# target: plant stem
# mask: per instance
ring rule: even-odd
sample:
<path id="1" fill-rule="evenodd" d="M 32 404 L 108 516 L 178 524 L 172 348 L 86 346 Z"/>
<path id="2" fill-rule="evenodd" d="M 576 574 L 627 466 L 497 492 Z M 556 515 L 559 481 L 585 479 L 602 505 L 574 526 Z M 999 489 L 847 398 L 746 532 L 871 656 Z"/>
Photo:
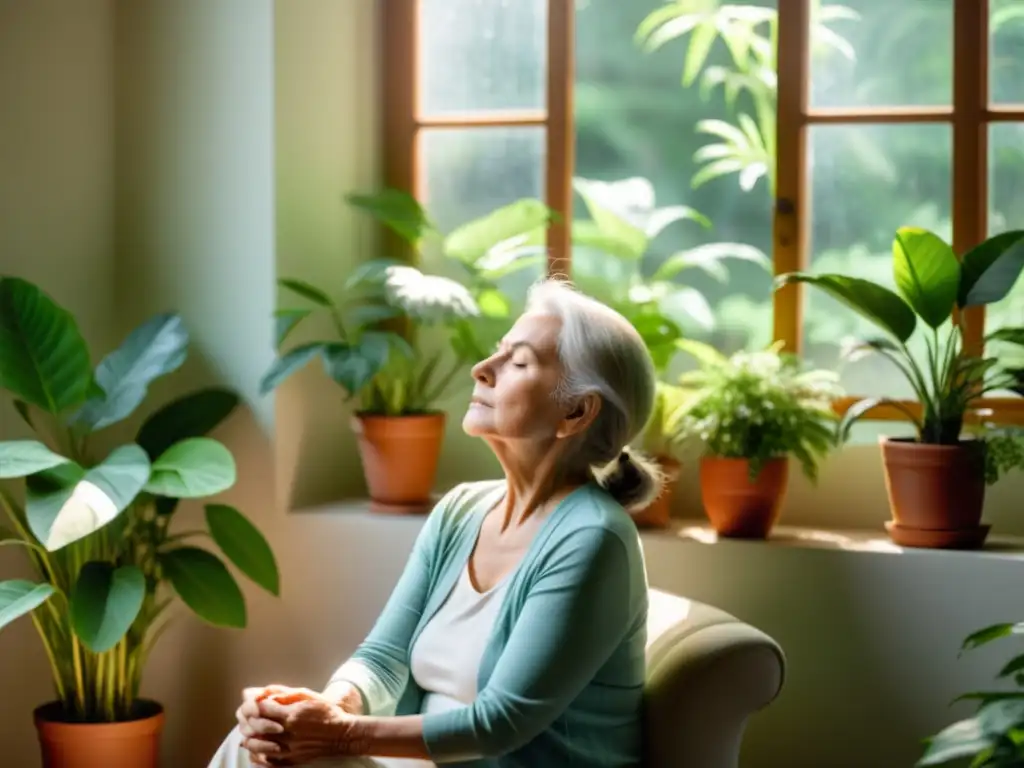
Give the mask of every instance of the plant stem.
<path id="1" fill-rule="evenodd" d="M 85 712 L 85 691 L 80 642 L 77 636 L 72 633 L 72 656 L 76 687 L 76 703 L 83 715 Z"/>
<path id="2" fill-rule="evenodd" d="M 38 616 L 32 611 L 31 616 L 32 620 L 42 643 L 50 664 L 57 695 L 62 702 L 66 701 L 66 692 L 64 687 L 60 668 L 57 662 L 49 637 Z"/>

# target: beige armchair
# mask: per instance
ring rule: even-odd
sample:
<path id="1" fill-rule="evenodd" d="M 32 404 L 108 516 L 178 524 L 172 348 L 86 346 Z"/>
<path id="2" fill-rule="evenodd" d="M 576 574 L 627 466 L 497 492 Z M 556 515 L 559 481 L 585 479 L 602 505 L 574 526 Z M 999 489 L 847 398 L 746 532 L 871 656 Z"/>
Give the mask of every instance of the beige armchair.
<path id="1" fill-rule="evenodd" d="M 645 764 L 648 768 L 737 768 L 742 737 L 748 718 L 777 698 L 784 679 L 785 659 L 782 649 L 770 636 L 716 608 L 657 590 L 650 590 L 647 657 Z"/>

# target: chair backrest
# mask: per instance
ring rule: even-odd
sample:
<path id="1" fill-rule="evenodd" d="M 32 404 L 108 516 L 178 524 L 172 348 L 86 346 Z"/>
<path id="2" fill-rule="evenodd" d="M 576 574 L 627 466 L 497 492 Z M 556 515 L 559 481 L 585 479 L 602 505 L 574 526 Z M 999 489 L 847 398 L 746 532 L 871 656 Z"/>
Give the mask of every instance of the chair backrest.
<path id="1" fill-rule="evenodd" d="M 658 590 L 650 590 L 647 650 L 647 682 L 645 690 L 645 765 L 649 768 L 737 768 L 743 733 L 748 717 L 774 700 L 782 686 L 786 659 L 780 646 L 763 632 L 714 607 Z"/>

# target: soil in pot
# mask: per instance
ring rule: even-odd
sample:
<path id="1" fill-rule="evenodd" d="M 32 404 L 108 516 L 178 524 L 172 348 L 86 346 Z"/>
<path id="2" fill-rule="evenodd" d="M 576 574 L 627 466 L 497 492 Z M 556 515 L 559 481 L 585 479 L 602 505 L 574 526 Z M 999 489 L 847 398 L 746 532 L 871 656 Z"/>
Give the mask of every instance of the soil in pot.
<path id="1" fill-rule="evenodd" d="M 87 723 L 68 721 L 60 702 L 51 702 L 38 707 L 33 714 L 40 744 L 44 768 L 158 768 L 160 739 L 164 723 L 164 713 L 161 704 L 148 700 L 138 700 L 138 718 L 129 721 L 112 723 Z"/>
<path id="2" fill-rule="evenodd" d="M 357 436 L 360 454 L 371 500 L 371 508 L 378 512 L 425 513 L 434 505 L 432 495 L 445 428 L 445 413 L 430 413 L 404 416 L 384 416 L 358 413 L 352 420 L 352 427 Z"/>
<path id="3" fill-rule="evenodd" d="M 759 539 L 767 538 L 778 519 L 785 494 L 788 477 L 788 458 L 779 458 L 766 461 L 756 479 L 751 481 L 749 475 L 749 462 L 745 459 L 706 457 L 701 460 L 700 475 L 703 506 L 713 528 L 721 537 Z"/>
<path id="4" fill-rule="evenodd" d="M 939 445 L 923 444 L 912 440 L 882 437 L 881 443 L 886 485 L 893 521 L 887 528 L 894 540 L 912 538 L 920 543 L 905 542 L 907 546 L 960 547 L 980 546 L 988 529 L 980 526 L 985 494 L 985 444 L 979 441 L 964 441 L 957 445 Z M 945 532 L 949 534 L 913 535 L 915 531 Z"/>
<path id="5" fill-rule="evenodd" d="M 649 506 L 631 515 L 638 528 L 651 529 L 666 529 L 670 523 L 672 502 L 675 483 L 679 475 L 680 463 L 676 460 L 669 457 L 656 457 L 655 460 L 666 477 L 660 494 Z"/>

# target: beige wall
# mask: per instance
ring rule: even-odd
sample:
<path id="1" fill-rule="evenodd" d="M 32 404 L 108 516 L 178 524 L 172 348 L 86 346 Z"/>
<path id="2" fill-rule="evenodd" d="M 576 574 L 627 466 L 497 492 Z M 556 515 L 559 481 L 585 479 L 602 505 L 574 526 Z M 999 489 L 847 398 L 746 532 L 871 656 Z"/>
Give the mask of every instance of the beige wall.
<path id="1" fill-rule="evenodd" d="M 182 310 L 196 339 L 187 384 L 218 380 L 239 387 L 253 407 L 224 428 L 223 437 L 239 455 L 242 481 L 232 498 L 268 533 L 281 562 L 284 596 L 278 601 L 250 589 L 250 628 L 244 633 L 213 630 L 185 614 L 162 641 L 148 671 L 145 693 L 166 703 L 169 714 L 164 747 L 167 766 L 200 768 L 228 725 L 240 686 L 273 681 L 317 686 L 364 634 L 397 576 L 420 521 L 372 517 L 350 508 L 289 509 L 362 493 L 363 482 L 337 391 L 315 371 L 299 377 L 272 401 L 258 399 L 254 385 L 269 360 L 275 273 L 294 274 L 336 287 L 349 267 L 374 249 L 370 229 L 344 211 L 341 195 L 376 184 L 378 146 L 375 4 L 369 0 L 130 0 L 0 0 L 0 271 L 24 275 L 43 284 L 78 314 L 91 340 L 102 350 L 146 314 L 172 307 Z M 790 653 L 790 675 L 781 701 L 753 722 L 743 762 L 752 768 L 900 766 L 912 763 L 919 738 L 951 717 L 945 704 L 954 693 L 988 679 L 994 656 L 954 662 L 959 637 L 980 624 L 1023 615 L 1020 562 L 968 554 L 876 554 L 745 544 L 707 546 L 648 536 L 651 583 L 721 606 L 773 633 Z M 786 513 L 790 522 L 879 525 L 887 514 L 876 448 L 850 450 L 830 464 L 816 493 L 795 480 Z M 27 621 L 0 632 L 0 689 L 19 695 L 0 697 L 0 733 L 5 763 L 18 768 L 39 765 L 29 711 L 50 694 L 45 664 Z M 441 468 L 441 485 L 491 472 L 494 465 L 453 428 Z M 989 502 L 990 516 L 1005 530 L 1022 530 L 1017 479 L 1000 487 Z M 17 570 L 16 555 L 0 554 L 0 577 Z M 5 438 L 16 429 L 6 409 L 0 409 L 0 432 Z M 680 507 L 695 510 L 695 493 L 683 490 Z"/>

